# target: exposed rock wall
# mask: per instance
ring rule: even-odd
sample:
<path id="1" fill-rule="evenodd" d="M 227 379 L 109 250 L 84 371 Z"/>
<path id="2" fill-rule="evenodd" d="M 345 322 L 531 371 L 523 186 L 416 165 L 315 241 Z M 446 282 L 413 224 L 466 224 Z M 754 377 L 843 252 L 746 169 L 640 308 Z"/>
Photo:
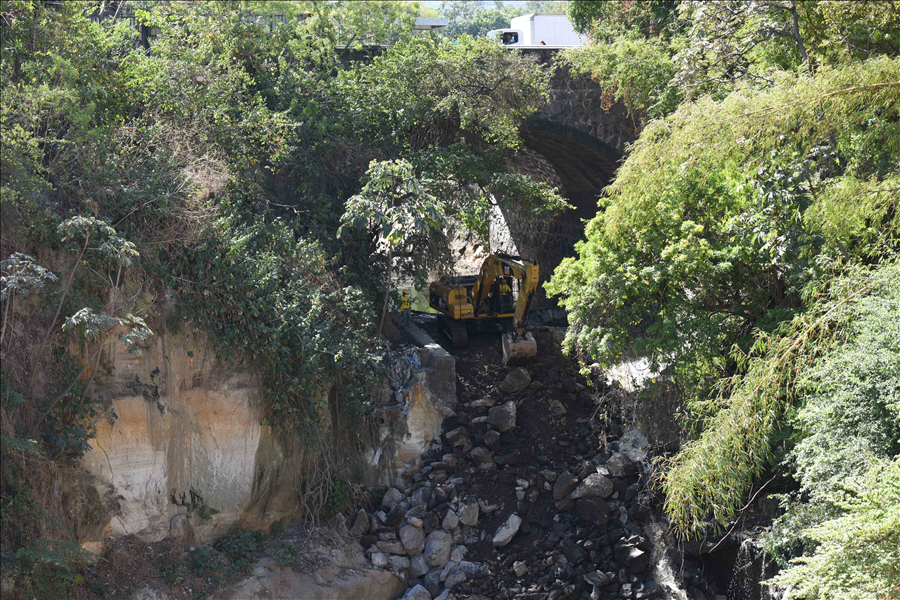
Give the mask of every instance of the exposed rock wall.
<path id="1" fill-rule="evenodd" d="M 118 502 L 119 512 L 83 542 L 90 550 L 99 548 L 102 537 L 133 533 L 150 542 L 174 535 L 200 541 L 220 537 L 233 523 L 261 531 L 277 520 L 303 516 L 298 494 L 316 456 L 298 440 L 286 438 L 261 424 L 265 404 L 258 381 L 249 368 L 218 360 L 214 349 L 204 336 L 194 333 L 177 334 L 161 331 L 151 338 L 142 356 L 129 355 L 121 345 L 108 347 L 101 373 L 96 375 L 96 393 L 108 400 L 109 410 L 97 425 L 97 433 L 82 464 Z M 455 360 L 431 340 L 423 339 L 418 354 L 421 363 L 413 370 L 404 390 L 405 404 L 384 406 L 373 416 L 376 425 L 364 478 L 374 485 L 381 475 L 390 480 L 409 462 L 417 460 L 440 430 L 441 422 L 455 402 Z M 333 421 L 328 413 L 327 388 L 312 392 L 320 395 L 325 427 Z"/>
<path id="2" fill-rule="evenodd" d="M 416 345 L 417 367 L 399 391 L 397 402 L 391 402 L 377 408 L 370 417 L 371 445 L 367 455 L 368 462 L 374 471 L 369 474 L 367 483 L 372 486 L 389 484 L 400 473 L 410 466 L 418 465 L 422 454 L 427 450 L 434 439 L 439 438 L 443 419 L 452 413 L 456 403 L 456 380 L 455 359 L 418 327 L 413 325 L 406 329 Z"/>
<path id="3" fill-rule="evenodd" d="M 109 401 L 110 411 L 97 426 L 97 434 L 83 460 L 83 466 L 118 497 L 121 510 L 105 528 L 104 535 L 135 533 L 150 541 L 168 536 L 172 518 L 179 514 L 200 513 L 209 518 L 195 519 L 192 525 L 198 538 L 212 537 L 243 517 L 252 519 L 255 526 L 264 526 L 296 510 L 296 502 L 286 501 L 296 487 L 297 469 L 303 461 L 302 451 L 286 450 L 270 429 L 261 425 L 262 407 L 260 390 L 254 375 L 217 360 L 214 350 L 202 336 L 157 332 L 141 356 L 130 355 L 120 346 L 110 346 L 105 375 L 97 374 L 97 393 Z"/>

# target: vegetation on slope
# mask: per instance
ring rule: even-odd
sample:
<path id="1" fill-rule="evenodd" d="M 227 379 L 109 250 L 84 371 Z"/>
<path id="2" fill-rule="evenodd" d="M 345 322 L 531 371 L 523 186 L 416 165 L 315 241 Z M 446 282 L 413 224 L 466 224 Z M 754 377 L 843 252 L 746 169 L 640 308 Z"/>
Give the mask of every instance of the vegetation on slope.
<path id="1" fill-rule="evenodd" d="M 900 195 L 900 64 L 895 2 L 652 2 L 573 3 L 570 13 L 577 26 L 593 35 L 595 43 L 564 56 L 574 69 L 590 74 L 646 124 L 577 247 L 578 257 L 564 261 L 547 287 L 569 311 L 568 349 L 586 362 L 610 366 L 631 353 L 646 357 L 679 391 L 687 411 L 682 420 L 691 437 L 668 463 L 663 485 L 671 525 L 686 538 L 731 524 L 775 471 L 783 474 L 782 514 L 769 535 L 768 549 L 787 568 L 778 579 L 795 598 L 881 598 L 899 591 L 896 465 L 900 449 L 897 337 L 898 232 L 897 199 Z"/>
<path id="2" fill-rule="evenodd" d="M 376 329 L 391 278 L 370 276 L 370 264 L 391 264 L 421 280 L 426 269 L 447 260 L 445 229 L 421 226 L 419 197 L 428 194 L 434 225 L 456 218 L 481 231 L 490 193 L 522 195 L 536 207 L 564 208 L 557 192 L 503 169 L 519 147 L 517 125 L 546 101 L 549 71 L 525 58 L 471 37 L 451 42 L 412 35 L 416 6 L 390 2 L 307 3 L 308 17 L 272 27 L 251 17 L 261 3 L 200 2 L 50 3 L 23 0 L 2 3 L 2 108 L 2 308 L 3 572 L 64 574 L 66 559 L 38 550 L 39 538 L 76 540 L 76 530 L 48 531 L 34 525 L 52 518 L 34 475 L 77 460 L 89 447 L 93 423 L 107 408 L 92 395 L 94 377 L 114 343 L 139 351 L 154 332 L 198 329 L 212 339 L 221 357 L 257 374 L 268 401 L 266 422 L 278 431 L 313 442 L 321 440 L 322 391 L 333 387 L 342 399 L 342 423 L 349 438 L 359 444 L 360 417 L 372 397 L 382 351 Z M 41 577 L 23 577 L 19 583 L 38 596 Z M 59 597 L 74 581 L 64 577 L 46 596 Z M 397 164 L 403 167 L 399 180 L 379 176 Z M 135 23 L 159 34 L 151 41 L 141 38 Z M 382 232 L 378 220 L 386 215 L 392 226 Z"/>

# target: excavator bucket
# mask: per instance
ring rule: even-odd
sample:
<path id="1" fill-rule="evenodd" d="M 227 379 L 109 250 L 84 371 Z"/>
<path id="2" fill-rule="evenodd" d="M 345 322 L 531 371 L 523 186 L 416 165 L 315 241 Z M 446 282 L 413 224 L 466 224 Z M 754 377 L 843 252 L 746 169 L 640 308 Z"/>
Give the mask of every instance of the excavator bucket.
<path id="1" fill-rule="evenodd" d="M 537 347 L 534 335 L 530 332 L 518 335 L 514 332 L 505 332 L 502 337 L 503 365 L 512 364 L 519 364 L 530 361 L 537 353 Z"/>

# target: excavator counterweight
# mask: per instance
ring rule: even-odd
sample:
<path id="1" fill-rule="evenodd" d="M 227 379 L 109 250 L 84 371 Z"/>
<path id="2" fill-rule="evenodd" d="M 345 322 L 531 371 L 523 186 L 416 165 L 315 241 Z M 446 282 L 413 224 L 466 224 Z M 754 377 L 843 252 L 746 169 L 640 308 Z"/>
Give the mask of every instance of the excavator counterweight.
<path id="1" fill-rule="evenodd" d="M 533 335 L 527 331 L 526 317 L 539 283 L 539 274 L 537 261 L 500 253 L 485 258 L 478 275 L 470 275 L 445 277 L 431 283 L 429 287 L 429 305 L 440 314 L 439 318 L 442 329 L 450 338 L 454 348 L 466 347 L 468 340 L 468 329 L 473 328 L 483 329 L 499 324 L 506 330 L 502 339 L 504 363 L 524 361 L 536 355 L 536 345 Z"/>

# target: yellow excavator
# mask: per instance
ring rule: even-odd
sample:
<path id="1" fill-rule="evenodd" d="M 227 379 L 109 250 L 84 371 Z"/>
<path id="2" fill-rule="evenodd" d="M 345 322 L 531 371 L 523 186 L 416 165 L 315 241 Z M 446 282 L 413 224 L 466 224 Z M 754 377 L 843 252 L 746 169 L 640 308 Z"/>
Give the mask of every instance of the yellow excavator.
<path id="1" fill-rule="evenodd" d="M 502 253 L 490 255 L 483 263 L 478 275 L 448 276 L 429 284 L 429 304 L 439 315 L 440 328 L 450 337 L 453 348 L 464 348 L 468 342 L 468 332 L 470 328 L 481 330 L 502 326 L 505 332 L 502 338 L 504 364 L 526 360 L 536 355 L 537 350 L 534 335 L 526 330 L 526 317 L 539 283 L 538 261 Z"/>

